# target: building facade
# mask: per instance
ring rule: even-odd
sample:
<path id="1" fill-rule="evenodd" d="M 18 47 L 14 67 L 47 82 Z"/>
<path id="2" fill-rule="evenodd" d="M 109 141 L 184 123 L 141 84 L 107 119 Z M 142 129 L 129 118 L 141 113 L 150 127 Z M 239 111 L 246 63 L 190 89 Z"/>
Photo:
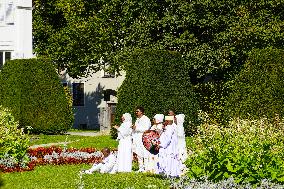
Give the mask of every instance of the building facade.
<path id="1" fill-rule="evenodd" d="M 31 58 L 33 57 L 32 40 L 32 0 L 0 0 L 0 67 L 2 67 L 5 62 L 10 59 L 16 59 Z"/>
<path id="2" fill-rule="evenodd" d="M 124 79 L 124 76 L 114 76 L 103 71 L 95 73 L 86 78 L 78 79 L 74 79 L 68 76 L 68 74 L 63 71 L 60 75 L 63 84 L 69 87 L 74 99 L 73 105 L 75 112 L 75 119 L 74 128 L 83 129 L 92 129 L 109 130 L 111 122 L 113 119 L 115 111 L 116 99 L 116 91 Z M 4 62 L 10 59 L 18 59 L 33 58 L 32 35 L 32 0 L 0 0 L 0 69 L 6 63 Z"/>
<path id="3" fill-rule="evenodd" d="M 74 128 L 79 129 L 87 129 L 108 130 L 111 128 L 111 124 L 114 118 L 116 104 L 117 102 L 116 92 L 122 83 L 124 79 L 124 74 L 120 76 L 116 76 L 108 73 L 102 70 L 102 71 L 94 73 L 87 77 L 79 79 L 75 79 L 71 77 L 64 71 L 60 73 L 61 78 L 63 85 L 68 87 L 73 97 L 73 104 L 75 116 Z"/>

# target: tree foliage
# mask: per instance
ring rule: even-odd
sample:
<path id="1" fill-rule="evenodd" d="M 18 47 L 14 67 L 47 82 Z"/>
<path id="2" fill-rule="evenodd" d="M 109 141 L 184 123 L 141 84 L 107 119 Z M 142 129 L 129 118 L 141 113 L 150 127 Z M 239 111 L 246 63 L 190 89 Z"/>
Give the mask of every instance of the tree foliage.
<path id="1" fill-rule="evenodd" d="M 68 99 L 65 94 L 64 89 L 58 76 L 56 70 L 50 61 L 38 59 L 20 59 L 6 62 L 0 73 L 0 104 L 10 109 L 13 115 L 21 127 L 31 126 L 34 133 L 58 133 L 66 131 L 72 126 L 74 118 L 72 107 L 70 107 Z"/>
<path id="2" fill-rule="evenodd" d="M 186 121 L 184 125 L 187 132 L 187 134 L 193 134 L 196 128 L 194 124 L 197 123 L 197 112 L 199 108 L 196 97 L 188 77 L 188 72 L 181 56 L 175 52 L 143 50 L 137 50 L 125 59 L 124 59 L 126 67 L 126 77 L 118 92 L 118 103 L 116 111 L 117 120 L 119 120 L 123 113 L 128 112 L 133 115 L 135 107 L 142 106 L 145 108 L 145 114 L 151 119 L 156 114 L 164 113 L 170 109 L 175 109 L 177 113 L 184 113 L 186 116 Z"/>
<path id="3" fill-rule="evenodd" d="M 249 117 L 257 118 L 265 116 L 272 118 L 276 116 L 277 113 L 280 117 L 284 117 L 284 109 L 283 105 L 284 101 L 284 83 L 283 79 L 284 75 L 284 67 L 283 63 L 284 55 L 284 51 L 276 49 L 269 48 L 269 49 L 258 50 L 254 50 L 250 55 L 244 67 L 240 73 L 233 82 L 230 88 L 230 94 L 225 108 L 227 116 L 233 117 L 236 116 L 243 118 L 251 118 Z"/>
<path id="4" fill-rule="evenodd" d="M 191 82 L 197 82 L 204 77 L 210 75 L 217 80 L 225 79 L 238 72 L 252 48 L 263 48 L 270 46 L 277 48 L 283 48 L 284 1 L 278 0 L 254 0 L 250 1 L 228 0 L 208 0 L 204 1 L 198 0 L 187 1 L 183 0 L 175 1 L 167 0 L 163 1 L 151 0 L 138 1 L 132 0 L 117 0 L 113 1 L 105 0 L 94 1 L 76 0 L 54 0 L 50 1 L 34 0 L 34 26 L 35 48 L 38 55 L 48 56 L 61 67 L 66 67 L 72 76 L 77 76 L 89 71 L 88 67 L 91 66 L 95 71 L 101 68 L 100 57 L 110 64 L 117 70 L 122 63 L 116 57 L 122 53 L 130 52 L 134 49 L 155 48 L 155 49 L 177 51 L 184 55 L 191 70 Z"/>

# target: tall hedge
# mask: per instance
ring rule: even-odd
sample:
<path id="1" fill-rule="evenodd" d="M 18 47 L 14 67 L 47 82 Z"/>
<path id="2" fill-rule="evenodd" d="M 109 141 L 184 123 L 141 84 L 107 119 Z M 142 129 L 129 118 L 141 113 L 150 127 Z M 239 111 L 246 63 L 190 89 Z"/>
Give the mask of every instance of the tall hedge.
<path id="1" fill-rule="evenodd" d="M 225 108 L 227 115 L 231 117 L 235 116 L 243 118 L 257 118 L 265 116 L 266 117 L 275 117 L 275 114 L 278 114 L 283 117 L 284 115 L 284 79 L 284 66 L 283 62 L 284 58 L 284 50 L 268 48 L 266 49 L 259 49 L 252 51 L 243 69 L 236 78 L 231 86 L 231 93 L 228 100 L 227 104 Z"/>
<path id="2" fill-rule="evenodd" d="M 188 134 L 192 134 L 195 129 L 194 123 L 197 123 L 197 113 L 199 106 L 189 78 L 189 72 L 182 58 L 179 54 L 173 52 L 165 51 L 138 50 L 127 56 L 124 60 L 125 65 L 126 77 L 118 91 L 118 102 L 116 114 L 116 120 L 118 120 L 123 113 L 130 112 L 134 116 L 134 108 L 139 105 L 145 107 L 145 114 L 151 119 L 156 113 L 163 113 L 170 108 L 176 109 L 176 113 L 182 113 L 186 114 L 186 118 L 185 127 Z"/>
<path id="3" fill-rule="evenodd" d="M 67 98 L 55 68 L 48 60 L 38 59 L 20 59 L 16 60 L 8 61 L 3 67 L 0 73 L 0 104 L 10 109 L 16 120 L 18 120 L 21 127 L 31 126 L 34 133 L 58 133 L 66 131 L 72 126 L 74 118 L 72 111 L 72 107 L 69 106 Z"/>

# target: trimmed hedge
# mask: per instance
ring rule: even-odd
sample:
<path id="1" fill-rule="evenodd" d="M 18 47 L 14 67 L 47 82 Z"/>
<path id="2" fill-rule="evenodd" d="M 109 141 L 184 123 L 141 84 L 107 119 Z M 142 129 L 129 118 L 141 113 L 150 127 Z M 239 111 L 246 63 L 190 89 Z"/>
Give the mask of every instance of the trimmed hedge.
<path id="1" fill-rule="evenodd" d="M 41 59 L 21 59 L 17 60 L 8 61 L 3 67 L 0 73 L 0 104 L 10 109 L 16 120 L 18 120 L 21 127 L 31 126 L 34 133 L 58 133 L 67 131 L 72 126 L 74 118 L 72 107 L 70 107 L 63 87 L 57 74 L 56 70 L 50 61 Z"/>
<path id="2" fill-rule="evenodd" d="M 284 79 L 284 66 L 283 62 L 284 58 L 284 51 L 279 49 L 273 49 L 270 48 L 266 49 L 259 49 L 252 51 L 244 67 L 231 86 L 231 92 L 226 105 L 225 110 L 227 117 L 255 118 L 264 117 L 273 118 L 277 113 L 280 117 L 284 117 Z"/>
<path id="3" fill-rule="evenodd" d="M 185 128 L 188 135 L 193 134 L 196 128 L 195 124 L 197 121 L 197 113 L 199 106 L 189 78 L 189 72 L 182 58 L 179 54 L 173 52 L 165 51 L 137 50 L 123 60 L 125 64 L 126 77 L 118 91 L 118 102 L 116 112 L 116 121 L 118 122 L 123 113 L 128 112 L 132 114 L 133 118 L 135 118 L 134 113 L 135 106 L 142 105 L 145 109 L 145 114 L 151 119 L 156 113 L 163 113 L 167 110 L 172 108 L 176 110 L 176 113 L 183 113 L 186 115 Z"/>

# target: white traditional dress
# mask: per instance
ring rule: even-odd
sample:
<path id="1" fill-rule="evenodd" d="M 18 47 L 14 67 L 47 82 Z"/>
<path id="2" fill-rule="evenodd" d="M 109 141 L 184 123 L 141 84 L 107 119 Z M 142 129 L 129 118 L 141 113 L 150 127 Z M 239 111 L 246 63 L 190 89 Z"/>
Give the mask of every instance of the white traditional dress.
<path id="1" fill-rule="evenodd" d="M 117 158 L 116 153 L 112 152 L 110 155 L 103 159 L 104 160 L 100 163 L 97 163 L 93 164 L 92 168 L 88 170 L 84 171 L 86 172 L 84 173 L 91 174 L 96 171 L 99 171 L 101 173 L 110 173 L 112 174 L 116 172 L 117 170 Z"/>
<path id="2" fill-rule="evenodd" d="M 117 162 L 117 171 L 120 172 L 131 172 L 132 168 L 132 136 L 131 138 L 132 130 L 132 118 L 130 114 L 129 113 L 125 113 L 124 115 L 123 113 L 124 120 L 120 127 L 116 130 L 118 130 L 118 138 L 117 138 L 119 141 L 118 149 Z"/>
<path id="3" fill-rule="evenodd" d="M 148 161 L 149 153 L 144 146 L 142 140 L 142 136 L 145 131 L 150 129 L 151 125 L 151 121 L 150 120 L 147 116 L 144 115 L 143 114 L 141 118 L 137 118 L 135 122 L 136 129 L 134 130 L 133 131 L 132 137 L 133 139 L 133 153 L 134 151 L 137 155 L 139 166 L 139 172 L 144 172 L 145 170 L 145 162 L 147 162 Z"/>
<path id="4" fill-rule="evenodd" d="M 179 157 L 183 163 L 184 162 L 185 162 L 188 156 L 187 151 L 186 145 L 185 134 L 183 125 L 185 117 L 185 115 L 184 114 L 180 114 L 176 116 L 177 123 L 177 127 L 178 143 L 178 147 Z"/>
<path id="5" fill-rule="evenodd" d="M 145 168 L 147 172 L 153 173 L 157 173 L 158 165 L 158 154 L 154 155 L 154 154 L 149 153 L 149 156 L 148 161 L 145 166 L 146 166 Z M 163 126 L 162 122 L 163 124 L 164 115 L 162 114 L 156 114 L 154 117 L 156 123 L 158 123 L 159 124 L 155 124 L 149 129 L 151 130 L 155 130 L 160 133 L 162 130 Z"/>
<path id="6" fill-rule="evenodd" d="M 177 149 L 178 143 L 178 139 L 175 126 L 177 125 L 173 124 L 172 125 L 168 125 L 165 127 L 165 131 L 161 134 L 160 138 L 160 142 L 159 159 L 158 168 L 157 172 L 160 174 L 165 174 L 166 176 L 173 177 L 179 177 L 181 174 L 181 164 L 180 160 L 178 156 L 178 147 Z"/>

